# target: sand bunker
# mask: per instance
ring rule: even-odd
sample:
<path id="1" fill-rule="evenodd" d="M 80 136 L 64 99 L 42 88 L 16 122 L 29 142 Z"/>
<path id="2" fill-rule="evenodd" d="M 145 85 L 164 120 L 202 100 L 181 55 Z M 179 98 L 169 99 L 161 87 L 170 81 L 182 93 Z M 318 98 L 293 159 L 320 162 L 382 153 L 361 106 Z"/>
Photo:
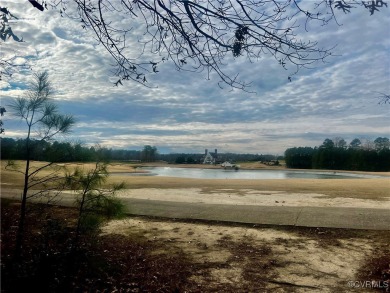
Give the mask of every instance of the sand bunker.
<path id="1" fill-rule="evenodd" d="M 341 197 L 331 198 L 324 194 L 310 193 L 294 193 L 282 191 L 262 191 L 250 189 L 216 189 L 210 190 L 199 188 L 174 188 L 168 189 L 144 188 L 138 189 L 129 189 L 123 190 L 118 193 L 118 197 L 140 199 L 167 201 L 194 203 L 219 204 L 242 205 L 275 206 L 293 206 L 332 207 L 352 207 L 367 208 L 390 209 L 390 196 L 384 200 L 375 200 Z"/>

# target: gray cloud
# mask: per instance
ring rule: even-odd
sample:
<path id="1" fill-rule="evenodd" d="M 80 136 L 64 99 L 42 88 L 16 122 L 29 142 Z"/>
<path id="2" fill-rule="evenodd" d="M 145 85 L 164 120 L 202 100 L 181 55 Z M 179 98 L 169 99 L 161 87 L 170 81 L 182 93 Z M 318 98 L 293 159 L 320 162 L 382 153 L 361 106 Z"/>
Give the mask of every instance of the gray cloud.
<path id="1" fill-rule="evenodd" d="M 287 78 L 293 72 L 282 69 L 268 54 L 252 64 L 243 58 L 227 58 L 226 71 L 232 74 L 239 74 L 241 79 L 252 82 L 251 93 L 235 90 L 221 89 L 217 86 L 218 78 L 212 73 L 208 81 L 204 72 L 196 73 L 177 71 L 168 61 L 158 66 L 160 73 L 149 77 L 151 88 L 128 82 L 122 87 L 113 87 L 114 78 L 110 76 L 112 60 L 91 36 L 80 28 L 80 24 L 61 17 L 53 11 L 38 12 L 33 9 L 22 11 L 16 3 L 6 2 L 16 15 L 29 19 L 15 23 L 15 32 L 25 36 L 26 43 L 5 43 L 3 54 L 17 54 L 23 63 L 27 55 L 32 61 L 34 70 L 48 70 L 57 91 L 55 99 L 63 112 L 72 114 L 79 120 L 70 139 L 79 139 L 88 144 L 99 143 L 112 148 L 137 148 L 149 143 L 167 151 L 202 152 L 204 148 L 218 148 L 223 152 L 282 153 L 287 147 L 304 145 L 311 146 L 320 145 L 325 138 L 341 136 L 348 140 L 357 137 L 374 138 L 380 136 L 390 136 L 388 105 L 378 105 L 375 92 L 390 92 L 389 79 L 389 57 L 390 41 L 388 37 L 389 18 L 382 12 L 371 18 L 366 11 L 355 11 L 338 19 L 343 25 L 332 24 L 325 27 L 311 25 L 314 30 L 302 36 L 306 39 L 319 40 L 321 46 L 329 48 L 339 44 L 334 50 L 335 56 L 328 59 L 328 63 L 318 64 L 312 69 L 305 69 L 292 76 L 292 83 Z M 22 71 L 6 81 L 0 81 L 2 101 L 6 104 L 12 98 L 22 95 L 29 77 L 29 72 Z M 6 121 L 7 135 L 17 137 L 23 135 L 23 125 L 7 116 Z M 128 50 L 134 54 L 139 55 L 139 46 L 133 46 L 134 41 Z M 139 27 L 135 25 L 131 36 L 138 37 Z"/>

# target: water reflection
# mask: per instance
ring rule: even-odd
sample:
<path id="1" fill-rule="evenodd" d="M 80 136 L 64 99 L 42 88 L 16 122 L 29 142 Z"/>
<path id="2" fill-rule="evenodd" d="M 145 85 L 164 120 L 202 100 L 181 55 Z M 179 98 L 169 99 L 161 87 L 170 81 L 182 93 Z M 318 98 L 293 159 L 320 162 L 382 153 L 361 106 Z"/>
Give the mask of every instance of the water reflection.
<path id="1" fill-rule="evenodd" d="M 187 168 L 161 167 L 142 167 L 141 169 L 149 172 L 149 175 L 171 177 L 205 179 L 287 179 L 291 178 L 318 179 L 337 179 L 360 178 L 380 178 L 381 176 L 368 175 L 348 173 L 334 172 L 297 171 L 293 170 L 239 170 L 239 171 L 219 169 L 209 169 Z M 129 173 L 129 175 L 136 175 L 133 173 Z"/>

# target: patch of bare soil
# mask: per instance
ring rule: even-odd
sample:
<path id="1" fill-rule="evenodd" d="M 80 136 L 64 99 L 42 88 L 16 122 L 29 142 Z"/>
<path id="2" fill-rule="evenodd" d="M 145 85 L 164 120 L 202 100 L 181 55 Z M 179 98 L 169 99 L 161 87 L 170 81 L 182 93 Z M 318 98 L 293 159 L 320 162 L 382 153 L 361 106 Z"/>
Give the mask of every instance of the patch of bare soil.
<path id="1" fill-rule="evenodd" d="M 384 283 L 389 265 L 390 232 L 308 228 L 264 227 L 210 222 L 184 221 L 137 217 L 107 222 L 98 234 L 84 235 L 77 250 L 72 246 L 77 210 L 70 208 L 29 204 L 25 239 L 22 258 L 17 261 L 12 257 L 20 203 L 2 199 L 1 212 L 1 250 L 2 292 L 230 292 L 356 292 L 349 282 L 375 281 Z"/>
<path id="2" fill-rule="evenodd" d="M 166 252 L 167 247 L 173 253 L 179 252 L 184 254 L 192 261 L 193 269 L 190 279 L 195 282 L 202 291 L 247 292 L 354 292 L 354 288 L 350 287 L 350 281 L 371 280 L 368 275 L 360 273 L 362 266 L 367 267 L 367 257 L 376 254 L 379 250 L 385 252 L 384 247 L 390 243 L 390 232 L 337 230 L 304 228 L 268 228 L 241 226 L 228 226 L 211 223 L 187 222 L 140 218 L 133 218 L 119 221 L 110 221 L 102 230 L 103 235 L 118 234 L 132 238 L 145 237 L 149 242 L 158 243 L 163 247 L 154 253 Z M 390 264 L 385 261 L 381 263 L 371 263 L 378 270 L 382 270 Z"/>
<path id="3" fill-rule="evenodd" d="M 141 237 L 134 239 L 118 235 L 99 236 L 95 234 L 84 235 L 76 248 L 73 244 L 77 210 L 72 208 L 56 207 L 34 204 L 29 204 L 22 254 L 18 259 L 14 257 L 14 246 L 18 220 L 19 203 L 2 199 L 1 212 L 1 250 L 2 292 L 134 292 L 184 292 L 186 287 L 197 288 L 196 284 L 189 279 L 193 271 L 192 264 L 184 253 L 178 251 L 175 254 L 168 252 L 153 253 L 163 247 Z"/>

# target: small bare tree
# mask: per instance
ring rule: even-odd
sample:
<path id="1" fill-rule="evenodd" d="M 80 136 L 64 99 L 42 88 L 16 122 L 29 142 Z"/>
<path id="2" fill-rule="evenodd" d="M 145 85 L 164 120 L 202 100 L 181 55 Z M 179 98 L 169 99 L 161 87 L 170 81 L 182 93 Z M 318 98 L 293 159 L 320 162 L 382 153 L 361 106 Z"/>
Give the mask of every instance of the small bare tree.
<path id="1" fill-rule="evenodd" d="M 12 167 L 15 171 L 21 172 L 24 176 L 24 185 L 21 200 L 20 218 L 16 242 L 16 256 L 19 256 L 22 248 L 22 243 L 24 232 L 27 199 L 40 195 L 49 190 L 47 188 L 30 193 L 29 191 L 40 186 L 59 181 L 58 170 L 57 168 L 43 176 L 38 176 L 41 171 L 53 165 L 50 161 L 38 167 L 30 166 L 33 149 L 32 139 L 35 136 L 42 140 L 49 140 L 58 134 L 65 134 L 70 131 L 75 122 L 73 116 L 59 114 L 57 106 L 50 99 L 53 94 L 53 89 L 49 81 L 49 76 L 47 72 L 43 72 L 34 74 L 30 87 L 25 97 L 15 99 L 9 107 L 13 110 L 14 114 L 25 122 L 27 127 L 26 146 L 25 144 L 26 156 L 26 165 L 23 171 L 18 170 L 14 164 L 9 164 L 8 167 Z"/>

